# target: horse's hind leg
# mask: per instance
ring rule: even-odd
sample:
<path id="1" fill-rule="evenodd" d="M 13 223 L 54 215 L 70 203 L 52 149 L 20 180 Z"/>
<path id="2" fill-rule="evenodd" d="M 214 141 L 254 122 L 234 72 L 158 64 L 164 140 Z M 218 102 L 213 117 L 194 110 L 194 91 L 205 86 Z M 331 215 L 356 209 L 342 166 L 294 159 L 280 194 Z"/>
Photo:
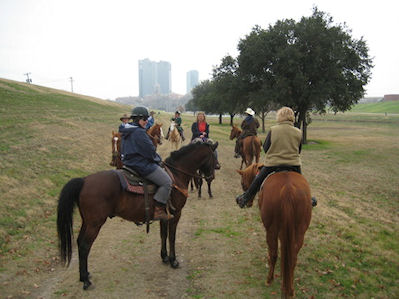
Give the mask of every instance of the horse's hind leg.
<path id="1" fill-rule="evenodd" d="M 166 244 L 168 232 L 168 222 L 164 221 L 160 221 L 160 227 L 161 245 L 161 256 L 162 262 L 166 264 L 169 263 L 169 259 Z"/>
<path id="2" fill-rule="evenodd" d="M 275 231 L 269 228 L 267 231 L 266 237 L 268 246 L 268 252 L 269 258 L 268 256 L 269 271 L 266 283 L 266 285 L 270 285 L 272 282 L 274 278 L 274 270 L 278 255 L 278 234 L 277 230 Z"/>
<path id="3" fill-rule="evenodd" d="M 198 178 L 200 179 L 195 179 L 197 180 L 198 190 L 198 198 L 201 198 L 202 194 L 202 187 L 203 183 L 202 178 Z"/>
<path id="4" fill-rule="evenodd" d="M 208 189 L 208 193 L 210 198 L 214 198 L 213 197 L 211 189 L 211 181 L 207 181 Z"/>
<path id="5" fill-rule="evenodd" d="M 79 257 L 79 263 L 80 281 L 83 282 L 83 289 L 86 290 L 91 284 L 89 279 L 88 264 L 88 256 L 93 243 L 97 236 L 103 223 L 106 222 L 105 221 L 99 225 L 87 225 L 83 222 L 77 241 L 78 245 Z"/>

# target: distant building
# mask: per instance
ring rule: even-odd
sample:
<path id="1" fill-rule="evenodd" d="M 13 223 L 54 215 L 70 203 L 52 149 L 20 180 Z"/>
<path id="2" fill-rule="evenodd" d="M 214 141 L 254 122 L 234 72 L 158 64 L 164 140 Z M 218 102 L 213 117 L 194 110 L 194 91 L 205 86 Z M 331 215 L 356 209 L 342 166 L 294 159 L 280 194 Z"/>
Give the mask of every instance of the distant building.
<path id="1" fill-rule="evenodd" d="M 389 95 L 384 95 L 383 101 L 399 101 L 399 94 L 387 94 Z"/>
<path id="2" fill-rule="evenodd" d="M 199 74 L 197 70 L 192 70 L 188 72 L 187 71 L 186 78 L 186 89 L 187 93 L 191 92 L 191 91 L 194 87 L 198 85 L 199 81 Z"/>
<path id="3" fill-rule="evenodd" d="M 167 95 L 171 94 L 171 67 L 170 63 L 165 61 L 155 62 L 148 59 L 139 60 L 139 97 L 143 98 L 145 96 L 158 94 L 163 95 Z"/>

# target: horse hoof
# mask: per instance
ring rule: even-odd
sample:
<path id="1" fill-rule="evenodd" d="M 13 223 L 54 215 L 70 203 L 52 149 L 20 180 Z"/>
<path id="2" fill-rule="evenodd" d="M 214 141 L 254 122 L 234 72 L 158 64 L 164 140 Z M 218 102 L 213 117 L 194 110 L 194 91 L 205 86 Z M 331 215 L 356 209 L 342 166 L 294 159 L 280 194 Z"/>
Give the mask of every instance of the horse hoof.
<path id="1" fill-rule="evenodd" d="M 162 258 L 162 262 L 165 264 L 169 264 L 169 258 L 170 257 L 166 256 Z"/>
<path id="2" fill-rule="evenodd" d="M 172 261 L 170 261 L 170 263 L 171 267 L 175 269 L 179 267 L 179 262 L 176 260 Z"/>
<path id="3" fill-rule="evenodd" d="M 89 281 L 85 281 L 83 286 L 83 290 L 87 290 L 91 285 L 91 282 Z"/>

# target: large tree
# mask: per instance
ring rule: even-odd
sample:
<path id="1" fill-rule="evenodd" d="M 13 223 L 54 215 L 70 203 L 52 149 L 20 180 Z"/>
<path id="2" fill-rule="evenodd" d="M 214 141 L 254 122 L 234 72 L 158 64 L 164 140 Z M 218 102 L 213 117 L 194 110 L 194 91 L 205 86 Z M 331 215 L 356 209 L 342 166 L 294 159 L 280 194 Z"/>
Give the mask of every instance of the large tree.
<path id="1" fill-rule="evenodd" d="M 248 84 L 250 92 L 267 91 L 281 105 L 289 106 L 294 109 L 298 127 L 303 126 L 303 142 L 306 143 L 306 129 L 307 125 L 306 116 L 309 110 L 324 112 L 328 106 L 335 111 L 346 111 L 364 95 L 364 86 L 368 83 L 371 73 L 372 61 L 368 56 L 368 48 L 363 38 L 357 40 L 352 38 L 350 30 L 344 25 L 334 25 L 331 17 L 315 8 L 311 17 L 303 17 L 298 23 L 293 20 L 282 20 L 265 30 L 256 26 L 249 35 L 240 41 L 238 47 L 239 51 L 238 62 L 240 75 Z"/>

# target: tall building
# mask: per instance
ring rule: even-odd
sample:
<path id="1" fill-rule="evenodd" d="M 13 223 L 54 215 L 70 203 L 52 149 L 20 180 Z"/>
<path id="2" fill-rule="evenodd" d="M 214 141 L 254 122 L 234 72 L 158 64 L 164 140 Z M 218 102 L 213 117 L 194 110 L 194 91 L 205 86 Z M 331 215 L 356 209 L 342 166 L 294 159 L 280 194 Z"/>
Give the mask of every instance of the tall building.
<path id="1" fill-rule="evenodd" d="M 170 63 L 165 61 L 155 62 L 148 59 L 139 60 L 139 97 L 144 97 L 144 96 L 157 94 L 168 95 L 171 93 L 171 67 Z"/>
<path id="2" fill-rule="evenodd" d="M 186 91 L 187 93 L 191 92 L 191 91 L 194 87 L 198 85 L 199 81 L 199 74 L 197 70 L 192 70 L 188 72 L 187 71 L 186 78 Z"/>

